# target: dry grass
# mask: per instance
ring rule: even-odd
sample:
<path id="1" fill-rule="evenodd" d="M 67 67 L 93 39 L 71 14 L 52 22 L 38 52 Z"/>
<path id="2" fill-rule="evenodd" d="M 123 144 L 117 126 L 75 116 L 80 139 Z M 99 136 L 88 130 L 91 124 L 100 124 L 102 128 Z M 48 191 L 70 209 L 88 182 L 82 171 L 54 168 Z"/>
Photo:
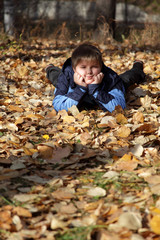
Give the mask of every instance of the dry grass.
<path id="1" fill-rule="evenodd" d="M 151 23 L 146 23 L 144 29 L 142 30 L 138 30 L 134 28 L 134 29 L 130 31 L 130 34 L 128 38 L 131 43 L 132 41 L 132 44 L 136 44 L 138 48 L 139 47 L 144 47 L 148 46 L 153 47 L 160 47 L 160 41 L 159 43 L 160 35 L 160 29 L 158 25 L 159 24 Z"/>

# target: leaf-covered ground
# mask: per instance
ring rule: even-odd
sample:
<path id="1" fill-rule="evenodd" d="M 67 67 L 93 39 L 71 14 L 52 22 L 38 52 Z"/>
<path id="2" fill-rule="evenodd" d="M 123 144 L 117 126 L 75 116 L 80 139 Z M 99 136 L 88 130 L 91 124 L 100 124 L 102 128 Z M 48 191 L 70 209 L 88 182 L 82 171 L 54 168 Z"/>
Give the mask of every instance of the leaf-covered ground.
<path id="1" fill-rule="evenodd" d="M 24 41 L 20 46 L 13 42 L 6 44 L 1 44 L 0 57 L 0 154 L 0 239 L 19 240 L 27 239 L 60 240 L 84 240 L 88 239 L 101 240 L 125 240 L 160 239 L 160 106 L 160 53 L 156 51 L 135 49 L 129 49 L 129 45 L 120 45 L 114 44 L 100 45 L 103 55 L 105 64 L 119 73 L 131 68 L 134 60 L 139 59 L 144 61 L 144 70 L 147 75 L 146 80 L 143 84 L 133 87 L 127 94 L 127 107 L 124 111 L 118 106 L 112 114 L 98 109 L 89 111 L 85 110 L 80 112 L 74 105 L 68 112 L 62 111 L 56 113 L 52 106 L 54 87 L 47 79 L 44 69 L 48 62 L 60 67 L 71 54 L 75 43 L 68 43 L 68 46 L 57 45 L 53 42 L 36 40 L 29 43 Z"/>

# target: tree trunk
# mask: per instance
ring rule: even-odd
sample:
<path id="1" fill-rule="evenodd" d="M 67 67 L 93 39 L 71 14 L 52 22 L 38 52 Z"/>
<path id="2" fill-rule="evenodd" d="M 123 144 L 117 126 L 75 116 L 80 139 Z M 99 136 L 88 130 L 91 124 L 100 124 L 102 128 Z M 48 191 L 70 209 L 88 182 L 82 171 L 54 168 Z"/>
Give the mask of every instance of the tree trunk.
<path id="1" fill-rule="evenodd" d="M 4 1 L 3 3 L 4 7 L 3 5 L 4 9 L 4 28 L 5 32 L 9 35 L 13 35 L 14 33 L 14 7 L 15 5 L 14 0 L 2 0 Z"/>
<path id="2" fill-rule="evenodd" d="M 103 17 L 105 21 L 109 24 L 110 29 L 113 33 L 114 36 L 115 26 L 115 16 L 116 4 L 116 0 L 97 0 L 96 3 L 96 25 L 97 27 L 99 23 L 101 18 Z"/>

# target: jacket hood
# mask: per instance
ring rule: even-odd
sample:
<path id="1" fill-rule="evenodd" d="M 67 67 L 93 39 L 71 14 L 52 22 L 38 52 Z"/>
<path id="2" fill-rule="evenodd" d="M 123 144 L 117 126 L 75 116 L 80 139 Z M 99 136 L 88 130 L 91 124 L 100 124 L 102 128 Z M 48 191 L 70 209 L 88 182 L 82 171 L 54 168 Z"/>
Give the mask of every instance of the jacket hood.
<path id="1" fill-rule="evenodd" d="M 69 58 L 65 61 L 63 65 L 62 69 L 63 73 L 67 67 L 72 67 L 71 57 Z"/>

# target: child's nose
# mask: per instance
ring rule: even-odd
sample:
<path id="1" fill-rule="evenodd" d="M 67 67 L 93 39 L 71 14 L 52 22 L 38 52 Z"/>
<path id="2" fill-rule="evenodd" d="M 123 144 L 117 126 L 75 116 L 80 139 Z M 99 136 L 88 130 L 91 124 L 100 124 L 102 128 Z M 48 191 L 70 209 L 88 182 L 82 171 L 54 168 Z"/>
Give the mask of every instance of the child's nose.
<path id="1" fill-rule="evenodd" d="M 91 68 L 87 68 L 87 72 L 88 74 L 92 72 L 92 69 Z"/>

